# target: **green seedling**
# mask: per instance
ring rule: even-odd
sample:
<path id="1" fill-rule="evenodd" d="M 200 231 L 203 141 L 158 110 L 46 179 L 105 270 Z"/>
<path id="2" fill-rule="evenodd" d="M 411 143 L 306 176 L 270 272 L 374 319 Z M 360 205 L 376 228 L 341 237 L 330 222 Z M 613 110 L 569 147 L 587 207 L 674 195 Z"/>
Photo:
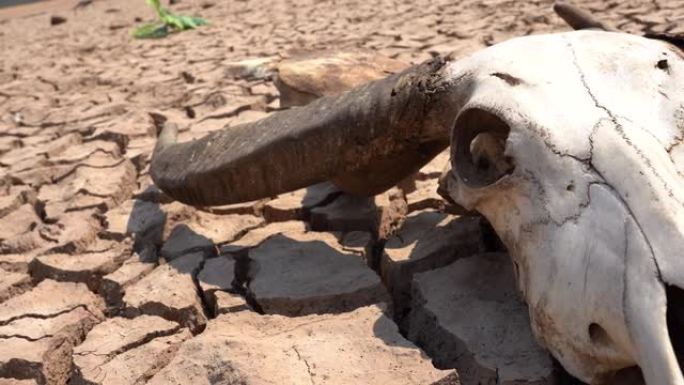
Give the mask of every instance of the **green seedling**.
<path id="1" fill-rule="evenodd" d="M 199 26 L 207 25 L 208 21 L 203 18 L 179 15 L 175 15 L 162 6 L 159 0 L 145 0 L 157 13 L 159 21 L 141 26 L 137 28 L 133 31 L 133 36 L 140 39 L 149 38 L 161 38 L 167 36 L 169 33 L 193 29 Z"/>

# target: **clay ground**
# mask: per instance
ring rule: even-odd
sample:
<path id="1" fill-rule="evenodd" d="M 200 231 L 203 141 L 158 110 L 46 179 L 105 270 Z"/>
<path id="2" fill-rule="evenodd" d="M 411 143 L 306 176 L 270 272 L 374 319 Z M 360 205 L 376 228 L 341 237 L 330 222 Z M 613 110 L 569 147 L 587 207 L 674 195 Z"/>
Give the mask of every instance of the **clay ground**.
<path id="1" fill-rule="evenodd" d="M 212 25 L 158 40 L 133 40 L 130 29 L 155 17 L 143 0 L 97 1 L 77 7 L 77 1 L 55 0 L 0 12 L 0 384 L 436 384 L 459 383 L 549 384 L 559 379 L 568 381 L 531 337 L 525 308 L 517 298 L 506 259 L 479 218 L 454 216 L 435 192 L 436 179 L 449 157 L 445 153 L 420 171 L 409 183 L 370 200 L 344 195 L 328 183 L 259 202 L 201 210 L 174 203 L 152 185 L 147 168 L 157 132 L 165 124 L 178 124 L 182 141 L 210 131 L 264 117 L 279 108 L 279 95 L 273 83 L 274 62 L 309 51 L 367 49 L 411 64 L 440 54 L 461 56 L 515 36 L 567 30 L 552 12 L 550 1 L 457 0 L 375 1 L 333 0 L 324 1 L 180 0 L 170 7 L 176 12 L 206 17 Z M 684 2 L 680 0 L 576 1 L 625 32 L 682 30 Z"/>

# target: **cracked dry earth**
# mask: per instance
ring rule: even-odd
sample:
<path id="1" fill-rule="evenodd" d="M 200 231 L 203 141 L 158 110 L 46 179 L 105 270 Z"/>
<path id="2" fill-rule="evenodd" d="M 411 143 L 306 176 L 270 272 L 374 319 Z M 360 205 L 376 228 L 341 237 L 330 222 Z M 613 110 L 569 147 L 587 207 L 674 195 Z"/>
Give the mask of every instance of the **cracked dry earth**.
<path id="1" fill-rule="evenodd" d="M 152 185 L 147 169 L 156 134 L 164 124 L 178 124 L 183 141 L 223 127 L 262 118 L 285 104 L 273 83 L 278 61 L 306 52 L 365 49 L 407 63 L 417 63 L 438 54 L 463 55 L 515 36 L 567 29 L 551 11 L 550 1 L 455 0 L 379 1 L 200 1 L 180 0 L 170 9 L 207 18 L 212 25 L 159 40 L 132 41 L 129 30 L 154 16 L 141 0 L 97 1 L 75 8 L 76 1 L 55 0 L 33 6 L 0 11 L 0 384 L 522 384 L 571 383 L 570 379 L 532 339 L 526 307 L 518 300 L 506 255 L 481 219 L 455 215 L 436 193 L 437 178 L 449 157 L 443 153 L 403 185 L 370 199 L 348 196 L 327 183 L 256 202 L 198 210 L 172 201 Z M 681 1 L 584 1 L 577 2 L 626 32 L 675 31 L 682 24 Z"/>

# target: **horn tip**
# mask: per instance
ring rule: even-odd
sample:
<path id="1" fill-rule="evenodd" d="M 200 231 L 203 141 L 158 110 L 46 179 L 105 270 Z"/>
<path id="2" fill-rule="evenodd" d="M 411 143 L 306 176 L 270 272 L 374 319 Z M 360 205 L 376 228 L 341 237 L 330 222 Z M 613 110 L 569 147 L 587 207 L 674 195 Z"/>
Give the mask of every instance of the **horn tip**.
<path id="1" fill-rule="evenodd" d="M 160 151 L 167 147 L 176 143 L 177 139 L 178 129 L 178 125 L 174 123 L 168 123 L 167 121 L 164 125 L 158 137 L 157 142 L 155 148 L 155 152 Z"/>

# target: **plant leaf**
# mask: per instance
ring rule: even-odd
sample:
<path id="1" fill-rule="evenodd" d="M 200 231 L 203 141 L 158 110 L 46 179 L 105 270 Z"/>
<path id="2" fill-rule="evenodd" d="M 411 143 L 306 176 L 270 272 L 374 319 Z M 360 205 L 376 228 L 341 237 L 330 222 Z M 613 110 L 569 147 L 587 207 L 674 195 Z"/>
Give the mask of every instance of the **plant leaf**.
<path id="1" fill-rule="evenodd" d="M 137 28 L 133 32 L 133 36 L 140 39 L 161 38 L 167 36 L 169 32 L 167 25 L 162 23 L 150 23 Z"/>
<path id="2" fill-rule="evenodd" d="M 161 5 L 160 0 L 146 0 L 147 4 L 151 6 L 156 12 L 160 17 L 164 10 L 162 6 Z"/>
<path id="3" fill-rule="evenodd" d="M 146 0 L 147 4 L 154 8 L 161 22 L 144 25 L 133 30 L 133 36 L 137 38 L 159 38 L 167 36 L 172 30 L 180 31 L 197 28 L 196 27 L 209 24 L 207 20 L 197 17 L 178 15 L 173 14 L 163 7 L 160 0 Z"/>

